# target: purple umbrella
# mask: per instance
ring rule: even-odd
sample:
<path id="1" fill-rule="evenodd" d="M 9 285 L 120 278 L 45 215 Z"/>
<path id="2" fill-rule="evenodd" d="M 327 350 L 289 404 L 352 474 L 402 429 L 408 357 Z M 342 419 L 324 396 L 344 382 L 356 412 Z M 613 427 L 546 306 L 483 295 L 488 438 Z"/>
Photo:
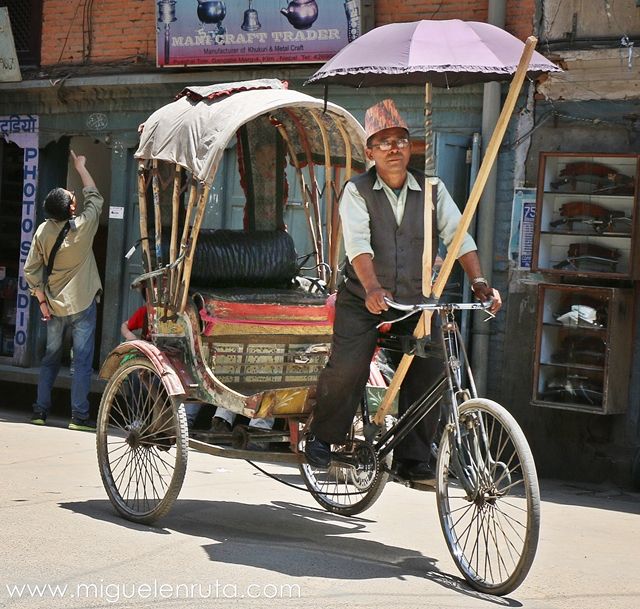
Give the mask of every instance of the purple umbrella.
<path id="1" fill-rule="evenodd" d="M 506 31 L 487 23 L 456 20 L 423 20 L 414 22 L 389 24 L 374 29 L 350 43 L 307 80 L 305 84 L 321 82 L 357 86 L 395 85 L 400 84 L 419 85 L 427 83 L 441 87 L 451 87 L 475 83 L 509 79 L 515 72 L 523 50 L 523 43 Z M 527 73 L 531 78 L 546 72 L 562 71 L 539 53 L 534 52 Z"/>

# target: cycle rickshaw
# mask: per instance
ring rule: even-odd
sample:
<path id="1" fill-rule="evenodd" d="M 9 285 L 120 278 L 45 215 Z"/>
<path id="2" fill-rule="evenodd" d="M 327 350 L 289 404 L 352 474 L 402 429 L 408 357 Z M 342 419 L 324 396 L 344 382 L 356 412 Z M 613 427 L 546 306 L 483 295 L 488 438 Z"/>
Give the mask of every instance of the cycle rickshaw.
<path id="1" fill-rule="evenodd" d="M 478 398 L 454 314 L 460 308 L 483 308 L 482 303 L 400 306 L 408 314 L 429 309 L 442 317 L 443 377 L 401 417 L 385 416 L 382 427 L 370 424 L 388 382 L 374 361 L 369 386 L 346 443 L 335 447 L 329 471 L 316 470 L 304 461 L 304 428 L 313 409 L 315 381 L 327 358 L 331 336 L 331 293 L 336 281 L 340 245 L 337 205 L 342 184 L 354 173 L 365 171 L 364 132 L 359 123 L 341 107 L 289 89 L 280 81 L 262 80 L 185 89 L 178 99 L 153 113 L 145 124 L 137 153 L 141 244 L 144 273 L 133 282 L 145 290 L 151 341 L 126 341 L 111 351 L 100 372 L 108 382 L 101 401 L 96 432 L 100 472 L 109 498 L 120 515 L 135 522 L 151 523 L 168 512 L 178 495 L 186 472 L 188 448 L 224 457 L 298 465 L 307 488 L 324 509 L 343 515 L 357 514 L 373 504 L 394 474 L 391 468 L 392 449 L 431 407 L 441 409 L 441 434 L 433 450 L 437 457 L 435 489 L 441 526 L 454 561 L 474 589 L 503 595 L 521 584 L 534 560 L 539 530 L 539 494 L 533 458 L 523 434 L 511 414 L 493 401 Z M 242 229 L 204 228 L 203 221 L 220 195 L 213 182 L 228 147 L 235 145 L 243 194 Z M 210 403 L 251 419 L 274 417 L 276 422 L 271 432 L 238 425 L 223 439 L 218 433 L 188 430 L 184 404 L 188 402 Z M 291 181 L 295 181 L 312 252 L 299 260 L 291 234 L 285 230 L 284 204 Z M 428 483 L 401 481 L 419 490 L 434 490 Z"/>

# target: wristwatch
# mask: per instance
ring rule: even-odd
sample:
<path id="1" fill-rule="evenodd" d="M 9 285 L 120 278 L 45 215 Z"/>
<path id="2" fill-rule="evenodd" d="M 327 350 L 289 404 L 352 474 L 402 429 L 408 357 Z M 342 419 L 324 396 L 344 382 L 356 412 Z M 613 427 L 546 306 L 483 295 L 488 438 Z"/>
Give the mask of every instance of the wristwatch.
<path id="1" fill-rule="evenodd" d="M 483 284 L 488 287 L 490 285 L 489 284 L 486 278 L 480 276 L 471 280 L 471 286 L 472 290 L 477 284 Z"/>

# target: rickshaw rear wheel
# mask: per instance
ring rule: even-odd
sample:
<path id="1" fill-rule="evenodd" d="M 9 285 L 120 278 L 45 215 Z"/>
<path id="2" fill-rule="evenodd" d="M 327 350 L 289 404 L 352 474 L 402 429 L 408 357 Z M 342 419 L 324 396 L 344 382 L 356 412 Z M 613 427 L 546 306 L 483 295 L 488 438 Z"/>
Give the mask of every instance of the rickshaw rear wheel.
<path id="1" fill-rule="evenodd" d="M 484 593 L 504 595 L 518 587 L 525 578 L 533 562 L 538 544 L 540 521 L 540 496 L 534 460 L 524 434 L 511 414 L 500 405 L 490 400 L 476 398 L 463 403 L 459 409 L 459 449 L 453 441 L 455 437 L 452 431 L 445 431 L 440 442 L 437 464 L 436 485 L 437 502 L 441 525 L 451 555 L 459 570 L 472 587 Z"/>
<path id="2" fill-rule="evenodd" d="M 113 505 L 122 516 L 134 522 L 150 523 L 167 514 L 179 493 L 186 471 L 188 448 L 188 428 L 183 404 L 169 395 L 153 365 L 144 358 L 137 357 L 127 361 L 119 367 L 109 381 L 101 399 L 97 423 L 96 437 L 99 468 L 104 486 Z"/>
<path id="3" fill-rule="evenodd" d="M 391 455 L 385 456 L 384 467 L 377 457 L 374 447 L 364 440 L 362 420 L 362 416 L 356 416 L 350 433 L 351 441 L 343 445 L 332 445 L 332 451 L 338 456 L 327 471 L 317 469 L 306 463 L 300 464 L 300 472 L 307 488 L 316 501 L 327 511 L 342 515 L 355 515 L 367 509 L 378 499 L 389 477 Z M 340 465 L 339 458 L 344 455 L 352 465 Z M 300 451 L 304 450 L 303 443 Z"/>

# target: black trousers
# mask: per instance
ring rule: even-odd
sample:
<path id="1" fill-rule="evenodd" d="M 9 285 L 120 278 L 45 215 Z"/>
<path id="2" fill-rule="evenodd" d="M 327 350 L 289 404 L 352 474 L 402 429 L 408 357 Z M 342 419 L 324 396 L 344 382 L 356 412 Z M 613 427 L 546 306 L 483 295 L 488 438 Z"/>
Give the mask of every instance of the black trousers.
<path id="1" fill-rule="evenodd" d="M 329 443 L 344 443 L 364 392 L 369 375 L 369 366 L 375 350 L 379 331 L 375 326 L 382 321 L 394 319 L 402 315 L 398 312 L 390 310 L 380 315 L 374 315 L 367 310 L 362 299 L 348 291 L 343 285 L 338 292 L 331 354 L 328 363 L 319 378 L 317 389 L 317 399 L 310 430 L 319 439 Z M 399 390 L 399 414 L 403 413 L 416 400 L 442 375 L 444 365 L 441 357 L 415 357 Z M 438 421 L 439 411 L 437 407 L 424 417 L 398 446 L 395 451 L 396 458 L 424 461 L 429 458 L 431 444 Z M 408 322 L 399 322 L 397 326 L 403 323 L 402 332 L 411 334 L 418 320 L 417 314 Z M 432 327 L 432 338 L 434 345 L 440 346 L 440 333 Z M 394 365 L 401 358 L 401 354 L 396 354 Z M 400 329 L 394 325 L 394 333 Z"/>

